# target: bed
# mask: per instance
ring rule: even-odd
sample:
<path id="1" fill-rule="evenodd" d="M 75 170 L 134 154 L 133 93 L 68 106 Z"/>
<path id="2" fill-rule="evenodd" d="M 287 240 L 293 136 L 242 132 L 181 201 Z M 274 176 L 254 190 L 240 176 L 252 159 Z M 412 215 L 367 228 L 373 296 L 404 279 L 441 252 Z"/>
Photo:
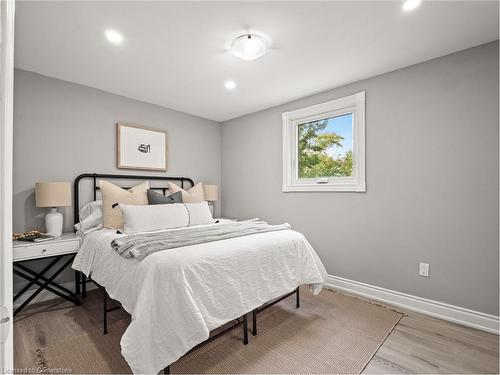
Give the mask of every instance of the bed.
<path id="1" fill-rule="evenodd" d="M 141 260 L 121 256 L 111 246 L 112 240 L 124 235 L 110 229 L 100 229 L 91 232 L 82 237 L 80 248 L 72 267 L 103 287 L 111 298 L 120 302 L 121 306 L 131 315 L 131 323 L 121 339 L 122 354 L 134 373 L 157 373 L 209 338 L 211 331 L 234 320 L 246 330 L 246 317 L 248 312 L 253 312 L 254 332 L 256 333 L 256 316 L 268 303 L 298 292 L 298 286 L 308 283 L 314 294 L 319 293 L 326 278 L 326 272 L 318 256 L 302 234 L 292 230 L 281 230 L 180 247 L 154 253 Z M 194 185 L 190 179 L 181 177 L 138 176 L 83 174 L 75 182 L 75 220 L 80 204 L 79 182 L 85 179 L 91 179 L 93 188 L 93 200 L 98 196 L 98 179 L 124 179 L 167 180 Z M 221 223 L 196 226 L 201 230 Z M 194 226 L 176 230 L 190 231 Z M 164 187 L 158 187 L 165 192 Z"/>

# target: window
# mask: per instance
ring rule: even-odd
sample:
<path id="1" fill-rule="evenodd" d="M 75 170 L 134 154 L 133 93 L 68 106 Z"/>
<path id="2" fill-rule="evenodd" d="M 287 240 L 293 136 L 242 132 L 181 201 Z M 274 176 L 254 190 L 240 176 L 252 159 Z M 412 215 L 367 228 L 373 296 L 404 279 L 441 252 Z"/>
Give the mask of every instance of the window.
<path id="1" fill-rule="evenodd" d="M 302 191 L 349 191 L 362 192 L 366 191 L 365 180 L 365 93 L 361 92 L 354 95 L 289 112 L 283 113 L 283 192 Z"/>

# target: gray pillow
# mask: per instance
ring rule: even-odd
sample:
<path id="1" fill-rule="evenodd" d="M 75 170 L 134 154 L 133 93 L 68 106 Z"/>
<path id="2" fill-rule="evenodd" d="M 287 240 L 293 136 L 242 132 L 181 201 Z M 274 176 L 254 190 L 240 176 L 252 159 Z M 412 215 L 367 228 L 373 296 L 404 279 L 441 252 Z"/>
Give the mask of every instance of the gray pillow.
<path id="1" fill-rule="evenodd" d="M 164 195 L 156 191 L 149 189 L 148 188 L 147 193 L 147 194 L 149 205 L 168 204 L 179 203 L 183 203 L 182 197 L 182 193 L 183 192 L 179 191 L 168 196 L 164 196 Z"/>

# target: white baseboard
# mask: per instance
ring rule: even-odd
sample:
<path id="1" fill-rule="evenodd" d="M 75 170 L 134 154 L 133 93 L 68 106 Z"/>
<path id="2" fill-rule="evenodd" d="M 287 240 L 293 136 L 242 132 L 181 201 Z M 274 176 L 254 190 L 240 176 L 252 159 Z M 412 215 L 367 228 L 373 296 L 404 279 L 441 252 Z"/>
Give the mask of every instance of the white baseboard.
<path id="1" fill-rule="evenodd" d="M 407 294 L 363 283 L 335 276 L 329 275 L 326 285 L 331 288 L 361 296 L 431 316 L 478 329 L 499 335 L 499 317 L 492 315 L 444 303 Z"/>
<path id="2" fill-rule="evenodd" d="M 29 304 L 47 301 L 55 299 L 60 298 L 60 297 L 46 290 L 42 290 Z M 14 310 L 18 308 L 22 303 L 24 303 L 31 294 L 38 289 L 38 286 L 34 286 L 26 291 L 20 298 L 13 303 Z M 74 292 L 75 283 L 74 281 L 64 283 L 60 284 L 62 286 Z M 97 288 L 96 284 L 91 283 L 87 283 L 87 291 Z"/>

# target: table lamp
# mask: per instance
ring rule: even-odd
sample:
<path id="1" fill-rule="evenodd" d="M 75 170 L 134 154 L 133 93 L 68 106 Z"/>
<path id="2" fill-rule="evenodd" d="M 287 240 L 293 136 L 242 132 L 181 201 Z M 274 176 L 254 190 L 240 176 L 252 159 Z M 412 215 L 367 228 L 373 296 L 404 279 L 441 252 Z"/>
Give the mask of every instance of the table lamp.
<path id="1" fill-rule="evenodd" d="M 208 201 L 210 209 L 213 217 L 214 214 L 214 204 L 218 199 L 218 186 L 216 185 L 203 185 L 204 195 L 206 201 Z"/>
<path id="2" fill-rule="evenodd" d="M 56 237 L 61 236 L 63 225 L 63 215 L 57 211 L 57 207 L 71 206 L 71 185 L 67 182 L 37 182 L 35 186 L 35 191 L 36 207 L 50 207 L 51 211 L 45 215 L 45 225 L 47 234 Z"/>

